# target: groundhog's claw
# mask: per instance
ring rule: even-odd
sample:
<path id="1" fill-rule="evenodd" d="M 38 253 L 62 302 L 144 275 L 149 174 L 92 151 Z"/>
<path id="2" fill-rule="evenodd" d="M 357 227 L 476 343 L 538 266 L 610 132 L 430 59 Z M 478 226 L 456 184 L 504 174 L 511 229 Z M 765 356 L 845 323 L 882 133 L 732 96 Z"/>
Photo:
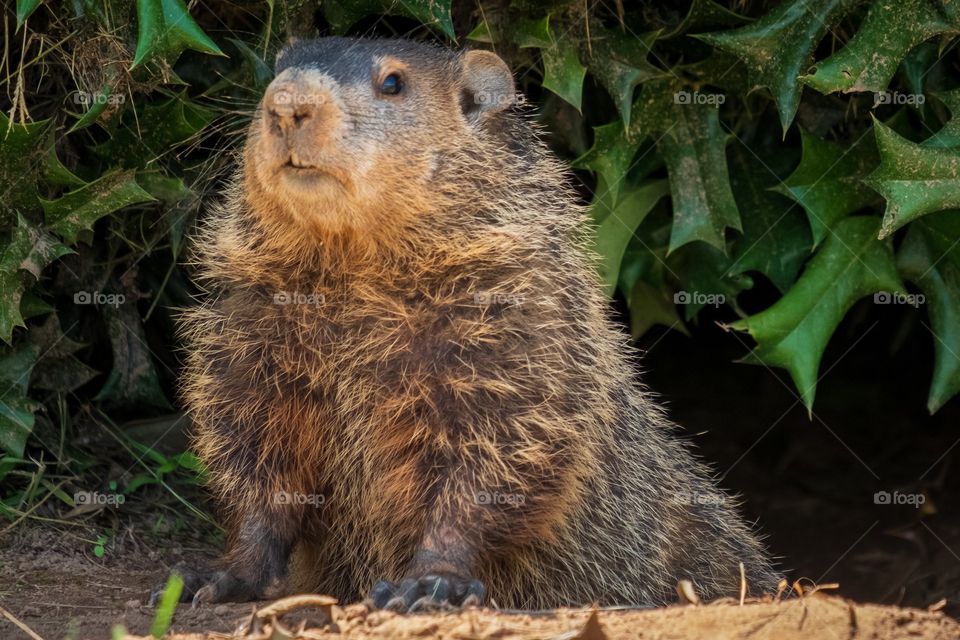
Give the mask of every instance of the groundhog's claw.
<path id="1" fill-rule="evenodd" d="M 430 574 L 419 578 L 406 578 L 399 582 L 379 581 L 370 592 L 369 600 L 374 608 L 388 610 L 400 613 L 432 611 L 479 605 L 486 599 L 486 589 L 479 580 L 453 575 Z"/>
<path id="2" fill-rule="evenodd" d="M 183 588 L 178 602 L 190 602 L 194 608 L 202 603 L 231 602 L 239 602 L 258 599 L 259 594 L 253 586 L 225 571 L 198 570 L 179 564 L 172 569 L 171 573 L 177 573 L 183 578 Z M 165 582 L 158 585 L 151 591 L 148 601 L 148 605 L 153 606 L 160 600 L 166 586 Z"/>

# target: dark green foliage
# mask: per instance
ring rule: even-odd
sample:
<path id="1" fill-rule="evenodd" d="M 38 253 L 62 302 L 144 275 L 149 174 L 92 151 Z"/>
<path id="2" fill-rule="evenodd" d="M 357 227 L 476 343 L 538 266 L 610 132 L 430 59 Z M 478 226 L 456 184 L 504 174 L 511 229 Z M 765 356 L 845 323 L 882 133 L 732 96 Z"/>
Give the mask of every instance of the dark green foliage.
<path id="1" fill-rule="evenodd" d="M 191 4 L 180 0 L 5 0 L 7 49 L 0 101 L 0 429 L 0 479 L 31 455 L 78 436 L 80 414 L 134 418 L 164 413 L 176 406 L 177 359 L 173 309 L 189 304 L 195 290 L 183 265 L 185 234 L 226 177 L 257 99 L 271 78 L 271 60 L 286 37 L 334 33 L 391 35 L 494 48 L 510 64 L 557 151 L 577 169 L 592 210 L 602 275 L 609 293 L 626 301 L 635 338 L 657 324 L 681 331 L 715 306 L 758 344 L 744 360 L 789 370 L 808 409 L 812 407 L 823 350 L 848 309 L 861 298 L 879 293 L 878 301 L 904 299 L 906 281 L 921 291 L 935 355 L 928 409 L 934 412 L 960 390 L 960 212 L 960 130 L 956 41 L 960 28 L 960 3 L 950 0 L 825 0 L 590 3 L 550 0 L 516 2 L 244 0 Z M 766 309 L 749 316 L 741 307 L 742 293 L 766 281 L 775 293 Z"/>

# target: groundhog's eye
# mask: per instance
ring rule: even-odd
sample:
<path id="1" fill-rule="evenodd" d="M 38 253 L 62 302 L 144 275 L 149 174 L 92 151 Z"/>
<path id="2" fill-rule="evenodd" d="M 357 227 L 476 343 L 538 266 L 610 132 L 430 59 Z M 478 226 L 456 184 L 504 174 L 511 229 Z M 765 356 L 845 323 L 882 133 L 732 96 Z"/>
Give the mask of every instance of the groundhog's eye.
<path id="1" fill-rule="evenodd" d="M 384 78 L 380 87 L 380 93 L 387 95 L 398 95 L 403 90 L 403 83 L 399 74 L 395 73 L 391 73 Z"/>

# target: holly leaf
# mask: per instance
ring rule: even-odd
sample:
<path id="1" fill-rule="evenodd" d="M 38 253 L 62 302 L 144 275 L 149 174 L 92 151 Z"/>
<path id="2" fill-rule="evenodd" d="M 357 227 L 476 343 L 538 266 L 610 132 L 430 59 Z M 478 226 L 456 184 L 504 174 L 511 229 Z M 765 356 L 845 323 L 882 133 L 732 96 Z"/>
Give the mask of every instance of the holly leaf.
<path id="1" fill-rule="evenodd" d="M 491 44 L 497 41 L 492 29 L 488 22 L 483 18 L 478 25 L 466 36 L 467 40 Z"/>
<path id="2" fill-rule="evenodd" d="M 814 256 L 794 286 L 770 308 L 731 324 L 732 329 L 749 332 L 759 345 L 741 361 L 746 363 L 785 368 L 790 374 L 808 411 L 812 412 L 820 362 L 827 343 L 844 316 L 858 299 L 876 292 L 903 292 L 904 288 L 898 276 L 890 243 L 877 239 L 878 221 L 873 216 L 856 216 L 840 220 Z"/>
<path id="3" fill-rule="evenodd" d="M 901 64 L 905 83 L 911 94 L 920 95 L 924 93 L 924 80 L 933 66 L 938 62 L 940 57 L 937 45 L 933 41 L 920 44 L 906 55 Z"/>
<path id="4" fill-rule="evenodd" d="M 132 170 L 113 172 L 68 193 L 56 200 L 41 200 L 49 228 L 59 234 L 70 244 L 76 243 L 80 231 L 91 230 L 97 220 L 124 207 L 155 199 L 137 184 Z"/>
<path id="5" fill-rule="evenodd" d="M 72 133 L 89 126 L 98 120 L 111 107 L 115 109 L 118 104 L 119 106 L 126 97 L 122 95 L 113 96 L 114 87 L 109 83 L 104 83 L 95 93 L 91 94 L 86 102 L 88 103 L 88 107 L 83 113 L 71 114 L 77 117 L 77 121 L 70 127 L 68 133 Z M 80 93 L 73 94 L 78 98 L 84 95 Z"/>
<path id="6" fill-rule="evenodd" d="M 835 223 L 845 216 L 871 204 L 877 197 L 861 181 L 877 163 L 872 145 L 864 137 L 852 147 L 845 148 L 836 143 L 823 140 L 800 128 L 802 152 L 800 163 L 790 176 L 785 179 L 783 184 L 774 186 L 773 190 L 794 200 L 802 206 L 808 218 L 815 247 L 821 243 Z"/>
<path id="7" fill-rule="evenodd" d="M 735 54 L 743 60 L 747 67 L 754 87 L 768 87 L 776 101 L 784 134 L 795 116 L 799 103 L 802 87 L 797 77 L 812 64 L 815 49 L 829 29 L 862 0 L 788 0 L 752 24 L 730 31 L 701 34 L 695 37 L 722 50 Z"/>
<path id="8" fill-rule="evenodd" d="M 273 69 L 262 59 L 260 55 L 243 41 L 237 38 L 229 38 L 229 40 L 238 50 L 243 60 L 243 68 L 245 84 L 256 90 L 258 94 L 262 94 L 274 77 Z"/>
<path id="9" fill-rule="evenodd" d="M 351 2 L 322 2 L 324 16 L 337 33 L 345 33 L 350 27 L 363 18 L 374 14 L 400 15 L 412 18 L 424 24 L 439 28 L 443 33 L 452 39 L 456 38 L 451 15 L 451 0 L 404 0 L 398 3 L 394 0 L 355 0 Z"/>
<path id="10" fill-rule="evenodd" d="M 26 211 L 37 206 L 37 192 L 36 185 L 39 175 L 39 168 L 43 160 L 50 131 L 48 125 L 49 121 L 23 124 L 12 123 L 5 114 L 0 113 L 0 184 L 2 188 L 0 195 L 0 210 L 10 211 Z"/>
<path id="11" fill-rule="evenodd" d="M 538 20 L 521 20 L 508 29 L 509 40 L 521 48 L 540 48 L 544 69 L 543 86 L 573 106 L 579 111 L 581 107 L 583 82 L 586 74 L 586 69 L 581 62 L 577 48 L 569 38 L 556 39 L 550 27 L 550 15 Z"/>
<path id="12" fill-rule="evenodd" d="M 543 59 L 544 71 L 542 86 L 554 93 L 580 111 L 581 109 L 583 83 L 586 73 L 586 68 L 581 64 L 577 48 L 572 42 L 566 39 L 552 41 L 550 46 L 541 49 L 541 54 Z"/>
<path id="13" fill-rule="evenodd" d="M 588 66 L 590 72 L 606 90 L 613 100 L 625 126 L 629 127 L 635 88 L 640 84 L 654 77 L 663 76 L 664 72 L 648 62 L 647 57 L 660 32 L 656 31 L 634 36 L 629 36 L 618 31 L 591 25 L 591 35 Z"/>
<path id="14" fill-rule="evenodd" d="M 208 37 L 192 18 L 183 0 L 137 0 L 138 32 L 138 41 L 131 70 L 149 60 L 158 59 L 172 67 L 184 49 L 190 49 L 204 53 L 219 55 L 224 55 L 217 45 Z"/>
<path id="15" fill-rule="evenodd" d="M 10 238 L 0 256 L 0 338 L 9 344 L 12 340 L 13 329 L 18 326 L 24 326 L 24 318 L 21 312 L 21 303 L 29 278 L 24 271 L 37 278 L 45 267 L 54 260 L 70 252 L 69 248 L 58 242 L 53 236 L 39 228 L 32 225 L 18 213 L 17 224 L 11 231 Z"/>
<path id="16" fill-rule="evenodd" d="M 41 406 L 26 395 L 31 371 L 37 359 L 36 348 L 28 342 L 22 342 L 16 347 L 5 351 L 0 357 L 0 449 L 15 458 L 21 458 L 24 453 L 27 439 L 32 432 L 35 423 L 34 412 Z"/>
<path id="17" fill-rule="evenodd" d="M 24 318 L 20 311 L 20 305 L 26 286 L 21 275 L 16 272 L 8 272 L 0 269 L 0 339 L 9 344 L 12 342 L 12 334 L 15 327 L 25 326 Z"/>
<path id="18" fill-rule="evenodd" d="M 630 313 L 630 329 L 632 338 L 636 340 L 646 333 L 649 329 L 656 325 L 664 326 L 670 329 L 676 328 L 684 334 L 690 334 L 677 312 L 676 306 L 664 293 L 663 288 L 651 285 L 642 279 L 638 279 L 627 297 L 627 302 Z"/>
<path id="19" fill-rule="evenodd" d="M 600 272 L 607 295 L 612 296 L 616 288 L 624 253 L 636 229 L 661 197 L 667 195 L 667 183 L 662 179 L 629 190 L 616 205 L 602 220 L 595 230 L 594 239 L 594 250 L 601 257 Z"/>
<path id="20" fill-rule="evenodd" d="M 68 187 L 77 187 L 85 185 L 87 183 L 77 176 L 65 166 L 62 163 L 57 156 L 56 149 L 54 144 L 50 144 L 47 153 L 46 160 L 42 168 L 44 181 L 52 185 Z"/>
<path id="21" fill-rule="evenodd" d="M 881 165 L 865 179 L 865 183 L 882 195 L 887 201 L 879 237 L 884 238 L 911 221 L 930 213 L 960 206 L 960 152 L 955 149 L 944 149 L 916 144 L 902 137 L 880 122 L 875 122 L 876 139 L 881 159 Z"/>
<path id="22" fill-rule="evenodd" d="M 148 105 L 134 113 L 128 112 L 111 135 L 109 140 L 92 148 L 107 162 L 131 168 L 145 168 L 174 147 L 190 139 L 214 120 L 214 115 L 212 111 L 190 101 L 185 92 L 172 98 Z"/>
<path id="23" fill-rule="evenodd" d="M 737 274 L 752 270 L 764 273 L 783 294 L 793 284 L 804 260 L 808 257 L 812 248 L 811 232 L 803 213 L 787 198 L 770 189 L 780 184 L 779 180 L 751 150 L 738 142 L 731 149 L 731 185 L 739 210 L 744 212 L 742 219 L 743 233 L 734 243 L 732 254 L 733 262 L 729 270 L 730 274 Z"/>
<path id="24" fill-rule="evenodd" d="M 630 168 L 641 142 L 641 138 L 628 136 L 621 122 L 617 121 L 594 128 L 594 142 L 590 149 L 571 164 L 573 168 L 591 170 L 599 176 L 598 192 L 601 184 L 612 202 L 617 202 L 620 188 Z"/>
<path id="25" fill-rule="evenodd" d="M 30 388 L 67 392 L 72 391 L 89 382 L 99 372 L 80 361 L 74 354 L 86 345 L 73 340 L 62 331 L 60 321 L 56 313 L 52 313 L 42 325 L 32 327 L 28 338 L 40 355 L 30 375 Z"/>
<path id="26" fill-rule="evenodd" d="M 669 252 L 698 239 L 725 252 L 725 228 L 741 229 L 740 215 L 730 187 L 725 150 L 729 137 L 720 126 L 717 101 L 683 100 L 683 95 L 690 96 L 672 78 L 645 83 L 634 109 L 640 114 L 633 128 L 655 138 L 657 147 L 667 166 L 674 214 Z"/>
<path id="27" fill-rule="evenodd" d="M 550 17 L 546 16 L 538 20 L 520 19 L 509 31 L 509 39 L 521 48 L 548 48 L 552 45 L 554 41 L 550 31 Z"/>
<path id="28" fill-rule="evenodd" d="M 16 7 L 17 31 L 21 28 L 32 13 L 39 7 L 43 0 L 17 0 Z"/>
<path id="29" fill-rule="evenodd" d="M 960 118 L 955 116 L 960 113 L 960 88 L 951 91 L 935 94 L 946 106 L 950 110 L 951 117 L 939 130 L 921 143 L 924 148 L 938 148 L 942 149 L 960 147 Z"/>
<path id="30" fill-rule="evenodd" d="M 707 306 L 718 307 L 724 305 L 730 305 L 738 314 L 742 315 L 736 300 L 741 291 L 752 288 L 753 280 L 746 274 L 735 274 L 731 273 L 732 261 L 724 252 L 710 245 L 700 242 L 696 242 L 686 245 L 668 257 L 667 262 L 670 273 L 678 279 L 674 303 L 683 306 L 683 318 L 688 321 L 694 318 L 700 310 Z"/>
<path id="31" fill-rule="evenodd" d="M 669 208 L 662 202 L 649 214 L 635 231 L 625 251 L 620 269 L 618 288 L 624 292 L 630 315 L 631 336 L 637 340 L 654 325 L 661 325 L 688 335 L 688 331 L 673 302 L 673 291 L 666 281 L 666 257 L 671 225 Z"/>
<path id="32" fill-rule="evenodd" d="M 822 93 L 845 92 L 884 91 L 907 53 L 917 45 L 937 35 L 960 33 L 960 25 L 954 16 L 949 16 L 939 8 L 940 3 L 929 0 L 898 0 L 897 2 L 877 1 L 872 3 L 865 18 L 857 31 L 843 49 L 817 64 L 813 74 L 801 76 L 800 81 Z"/>
<path id="33" fill-rule="evenodd" d="M 929 412 L 933 414 L 960 391 L 960 247 L 956 244 L 960 234 L 960 212 L 952 211 L 930 216 L 911 225 L 897 254 L 897 265 L 904 277 L 913 282 L 923 291 L 934 340 L 934 368 L 927 404 Z"/>
<path id="34" fill-rule="evenodd" d="M 750 21 L 749 18 L 736 13 L 717 3 L 712 0 L 692 0 L 689 10 L 681 22 L 664 37 L 671 38 L 685 34 L 696 29 L 713 29 L 738 26 Z"/>

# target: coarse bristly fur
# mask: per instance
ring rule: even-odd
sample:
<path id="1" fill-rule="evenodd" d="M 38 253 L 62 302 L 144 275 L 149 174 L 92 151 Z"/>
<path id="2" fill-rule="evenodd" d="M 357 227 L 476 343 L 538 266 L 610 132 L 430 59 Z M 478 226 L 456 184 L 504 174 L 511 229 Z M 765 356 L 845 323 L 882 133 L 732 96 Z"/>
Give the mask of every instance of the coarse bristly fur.
<path id="1" fill-rule="evenodd" d="M 613 321 L 590 255 L 587 219 L 569 184 L 571 177 L 516 106 L 512 79 L 504 63 L 490 52 L 459 52 L 407 41 L 326 38 L 292 44 L 278 58 L 277 73 L 251 126 L 237 176 L 194 240 L 205 301 L 184 314 L 182 328 L 188 354 L 183 399 L 196 428 L 196 444 L 228 531 L 228 550 L 218 570 L 187 590 L 209 601 L 262 597 L 270 589 L 319 591 L 349 602 L 367 595 L 379 579 L 394 581 L 437 575 L 456 580 L 482 582 L 488 598 L 501 606 L 542 608 L 588 604 L 660 604 L 675 600 L 677 580 L 691 579 L 701 597 L 735 595 L 743 562 L 751 592 L 773 591 L 779 578 L 757 539 L 685 444 L 671 434 L 672 426 L 631 365 L 636 355 Z M 400 94 L 380 91 L 391 73 L 403 82 Z M 394 582 L 387 599 L 402 595 Z"/>

